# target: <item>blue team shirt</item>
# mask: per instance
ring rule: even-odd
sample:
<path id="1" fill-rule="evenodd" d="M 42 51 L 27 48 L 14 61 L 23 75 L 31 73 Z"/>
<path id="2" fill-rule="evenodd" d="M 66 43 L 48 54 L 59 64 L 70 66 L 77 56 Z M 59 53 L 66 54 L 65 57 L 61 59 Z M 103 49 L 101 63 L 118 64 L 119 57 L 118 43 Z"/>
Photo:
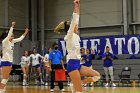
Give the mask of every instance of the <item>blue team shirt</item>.
<path id="1" fill-rule="evenodd" d="M 53 50 L 52 50 L 49 55 L 49 60 L 51 60 L 51 64 L 61 64 L 61 61 L 60 61 L 63 57 L 62 58 L 62 54 L 58 49 L 57 51 Z"/>
<path id="2" fill-rule="evenodd" d="M 104 61 L 104 65 L 103 63 L 104 67 L 109 67 L 113 66 L 113 62 L 108 58 L 105 60 Z M 106 53 L 103 53 L 102 56 L 102 58 L 105 58 L 107 56 Z M 114 58 L 114 55 L 111 53 L 109 53 L 110 57 L 113 58 Z"/>
<path id="3" fill-rule="evenodd" d="M 85 63 L 83 65 L 88 67 L 92 66 L 92 60 L 94 56 L 93 54 L 87 55 L 86 54 L 81 56 L 85 59 Z"/>

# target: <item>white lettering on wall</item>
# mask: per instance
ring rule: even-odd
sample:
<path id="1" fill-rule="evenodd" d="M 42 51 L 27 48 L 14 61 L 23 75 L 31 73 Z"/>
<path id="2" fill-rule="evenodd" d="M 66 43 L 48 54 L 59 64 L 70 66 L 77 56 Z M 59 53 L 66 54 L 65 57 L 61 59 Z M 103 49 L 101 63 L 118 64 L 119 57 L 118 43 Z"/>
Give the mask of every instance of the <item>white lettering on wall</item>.
<path id="1" fill-rule="evenodd" d="M 108 38 L 106 38 L 106 43 L 104 51 L 105 53 L 106 50 L 107 45 L 110 49 L 110 52 L 113 53 L 112 48 L 110 41 L 110 39 Z"/>
<path id="2" fill-rule="evenodd" d="M 122 44 L 124 43 L 125 45 L 125 38 L 115 38 L 115 44 L 116 46 L 118 42 L 118 54 L 122 54 Z"/>
<path id="3" fill-rule="evenodd" d="M 127 46 L 129 54 L 138 54 L 139 50 L 139 43 L 138 38 L 134 37 L 131 37 L 128 41 L 128 45 Z M 131 47 L 132 43 L 133 39 L 135 43 L 135 53 L 132 52 L 132 45 Z"/>
<path id="4" fill-rule="evenodd" d="M 93 39 L 89 40 L 91 41 L 91 47 L 95 52 L 100 53 L 100 50 L 98 50 L 98 45 L 100 45 L 100 39 Z M 97 42 L 97 43 L 96 44 L 96 42 Z"/>

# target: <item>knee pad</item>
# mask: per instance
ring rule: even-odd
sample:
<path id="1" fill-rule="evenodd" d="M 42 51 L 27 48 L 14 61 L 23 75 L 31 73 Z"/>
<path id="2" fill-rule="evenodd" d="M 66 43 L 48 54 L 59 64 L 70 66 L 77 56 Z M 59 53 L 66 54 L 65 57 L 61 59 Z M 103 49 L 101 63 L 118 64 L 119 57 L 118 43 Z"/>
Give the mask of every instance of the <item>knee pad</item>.
<path id="1" fill-rule="evenodd" d="M 43 73 L 39 73 L 39 76 L 43 75 L 41 74 Z"/>
<path id="2" fill-rule="evenodd" d="M 25 77 L 27 77 L 27 75 L 25 74 L 22 75 Z"/>
<path id="3" fill-rule="evenodd" d="M 94 82 L 95 82 L 99 80 L 100 78 L 100 76 L 95 76 L 93 77 L 92 78 Z"/>
<path id="4" fill-rule="evenodd" d="M 50 74 L 46 74 L 46 77 L 50 76 L 48 75 Z"/>
<path id="5" fill-rule="evenodd" d="M 8 79 L 2 79 L 1 82 L 2 84 L 6 85 L 8 81 Z"/>

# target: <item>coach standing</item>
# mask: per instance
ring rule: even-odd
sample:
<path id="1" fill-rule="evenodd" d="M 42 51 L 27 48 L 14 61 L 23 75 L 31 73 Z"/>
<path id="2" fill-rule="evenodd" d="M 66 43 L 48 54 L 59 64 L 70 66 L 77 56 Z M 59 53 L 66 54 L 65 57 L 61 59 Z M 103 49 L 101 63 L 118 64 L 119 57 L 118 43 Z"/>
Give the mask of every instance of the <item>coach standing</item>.
<path id="1" fill-rule="evenodd" d="M 49 56 L 49 62 L 51 74 L 51 90 L 49 91 L 53 92 L 54 91 L 54 87 L 55 75 L 55 71 L 53 70 L 59 69 L 63 69 L 64 63 L 63 65 L 62 57 L 63 59 L 62 54 L 58 49 L 58 45 L 59 44 L 55 43 L 52 45 L 53 49 L 50 53 Z M 63 89 L 63 85 L 62 81 L 58 81 L 58 85 L 60 90 L 62 91 L 66 91 Z"/>
<path id="2" fill-rule="evenodd" d="M 112 87 L 116 87 L 116 85 L 114 83 L 113 68 L 113 60 L 114 56 L 111 52 L 110 54 L 110 49 L 107 45 L 106 50 L 106 51 L 104 54 L 103 52 L 102 59 L 104 62 L 104 69 L 106 77 L 106 80 L 107 84 L 106 82 L 105 87 L 108 87 L 109 85 L 109 74 L 111 78 Z"/>

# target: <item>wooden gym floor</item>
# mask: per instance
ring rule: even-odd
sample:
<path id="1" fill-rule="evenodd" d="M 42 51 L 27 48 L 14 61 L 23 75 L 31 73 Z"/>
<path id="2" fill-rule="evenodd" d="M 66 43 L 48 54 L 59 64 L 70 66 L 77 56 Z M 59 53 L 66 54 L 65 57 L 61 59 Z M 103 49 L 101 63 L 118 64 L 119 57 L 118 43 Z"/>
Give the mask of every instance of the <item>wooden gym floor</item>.
<path id="1" fill-rule="evenodd" d="M 8 85 L 6 89 L 8 90 L 4 93 L 50 93 L 49 88 L 48 86 L 36 86 L 38 85 L 24 86 L 11 84 L 9 85 Z M 131 87 L 123 87 L 125 88 L 120 87 L 112 88 L 98 87 L 91 87 L 93 88 L 86 87 L 85 89 L 86 91 L 82 93 L 140 93 L 140 88 L 136 87 L 137 88 Z M 71 93 L 70 90 L 71 89 L 67 86 L 63 87 L 66 89 L 66 92 L 63 92 L 59 91 L 58 87 L 56 85 L 55 91 L 51 93 Z"/>

